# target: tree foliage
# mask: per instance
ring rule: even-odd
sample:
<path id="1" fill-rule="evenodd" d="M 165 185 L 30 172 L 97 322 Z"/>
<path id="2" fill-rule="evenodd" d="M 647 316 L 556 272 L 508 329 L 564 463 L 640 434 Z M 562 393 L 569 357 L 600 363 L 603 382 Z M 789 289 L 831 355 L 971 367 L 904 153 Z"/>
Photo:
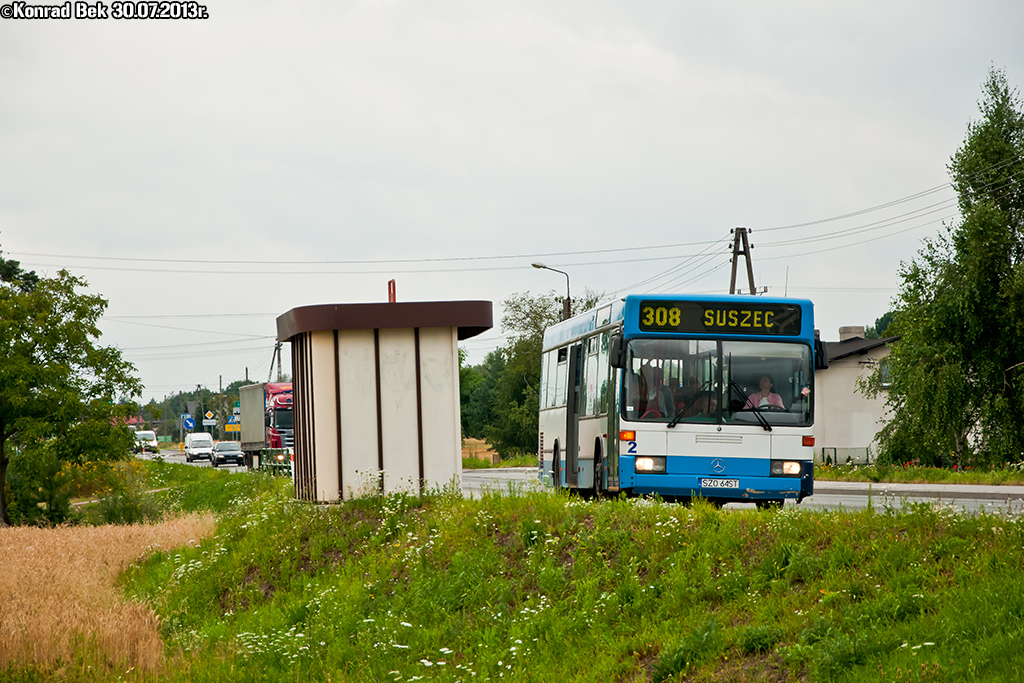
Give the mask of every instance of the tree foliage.
<path id="1" fill-rule="evenodd" d="M 889 334 L 903 335 L 888 359 L 891 385 L 886 399 L 891 419 L 878 436 L 883 456 L 894 461 L 918 460 L 929 465 L 963 465 L 970 461 L 994 464 L 1021 459 L 1024 448 L 1024 244 L 1024 118 L 1018 93 L 1009 87 L 1003 72 L 992 70 L 984 86 L 980 120 L 970 123 L 965 141 L 949 163 L 952 185 L 957 191 L 961 220 L 934 240 L 927 240 L 914 261 L 901 265 L 902 284 Z M 881 390 L 881 373 L 874 373 L 865 387 L 871 394 Z"/>
<path id="2" fill-rule="evenodd" d="M 486 437 L 486 429 L 493 421 L 493 401 L 495 385 L 507 366 L 504 357 L 499 349 L 489 353 L 482 364 L 469 368 L 465 368 L 465 373 L 459 373 L 462 391 L 463 436 L 482 439 Z"/>
<path id="3" fill-rule="evenodd" d="M 133 402 L 118 402 L 118 397 L 138 395 L 143 387 L 117 349 L 96 344 L 101 334 L 96 324 L 108 304 L 102 297 L 78 291 L 87 284 L 63 269 L 53 278 L 42 278 L 22 270 L 17 262 L 0 259 L 0 523 L 9 524 L 6 478 L 9 467 L 25 466 L 22 474 L 36 472 L 51 478 L 33 489 L 42 490 L 52 484 L 63 463 L 111 460 L 126 456 L 133 441 L 125 420 L 138 409 Z M 21 501 L 31 509 L 34 500 Z"/>
<path id="4" fill-rule="evenodd" d="M 509 341 L 500 351 L 505 365 L 493 384 L 490 419 L 483 433 L 502 458 L 536 451 L 537 446 L 538 428 L 540 364 L 544 329 L 562 320 L 563 300 L 553 291 L 539 295 L 532 295 L 528 292 L 514 294 L 503 303 L 502 330 L 509 334 Z M 573 316 L 594 307 L 604 295 L 587 289 L 582 296 L 571 298 L 571 309 Z"/>

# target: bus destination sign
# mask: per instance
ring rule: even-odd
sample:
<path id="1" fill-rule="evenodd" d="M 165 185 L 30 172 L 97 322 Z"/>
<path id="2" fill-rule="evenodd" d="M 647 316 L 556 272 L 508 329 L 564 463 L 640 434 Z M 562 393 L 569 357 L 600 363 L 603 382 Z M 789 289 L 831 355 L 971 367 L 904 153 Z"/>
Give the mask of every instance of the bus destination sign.
<path id="1" fill-rule="evenodd" d="M 703 333 L 748 335 L 777 335 L 792 336 L 799 335 L 801 330 L 801 310 L 799 305 L 746 302 L 644 300 L 640 302 L 638 327 L 643 332 Z"/>

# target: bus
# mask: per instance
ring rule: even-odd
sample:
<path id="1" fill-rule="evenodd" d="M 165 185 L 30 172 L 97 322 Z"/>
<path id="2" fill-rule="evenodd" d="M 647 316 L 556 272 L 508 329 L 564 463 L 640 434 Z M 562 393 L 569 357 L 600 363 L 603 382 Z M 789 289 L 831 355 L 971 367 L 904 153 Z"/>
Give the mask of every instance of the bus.
<path id="1" fill-rule="evenodd" d="M 760 507 L 800 501 L 813 494 L 813 416 L 814 369 L 827 367 L 827 355 L 814 327 L 812 302 L 801 299 L 744 296 L 632 295 L 600 306 L 547 328 L 543 338 L 538 447 L 538 477 L 546 486 L 594 494 L 659 495 L 668 500 L 686 501 L 699 496 L 717 505 L 733 502 L 754 502 Z"/>

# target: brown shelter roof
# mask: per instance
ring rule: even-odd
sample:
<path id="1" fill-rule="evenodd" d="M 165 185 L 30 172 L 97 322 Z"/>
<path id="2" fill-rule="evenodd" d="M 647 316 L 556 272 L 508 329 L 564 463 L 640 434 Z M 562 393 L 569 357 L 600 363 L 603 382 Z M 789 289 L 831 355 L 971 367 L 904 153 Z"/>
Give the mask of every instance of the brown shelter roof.
<path id="1" fill-rule="evenodd" d="M 443 301 L 439 302 L 417 302 L 330 304 L 295 307 L 277 318 L 277 337 L 279 341 L 286 341 L 301 333 L 327 330 L 458 327 L 458 339 L 463 340 L 480 334 L 493 326 L 492 301 Z"/>

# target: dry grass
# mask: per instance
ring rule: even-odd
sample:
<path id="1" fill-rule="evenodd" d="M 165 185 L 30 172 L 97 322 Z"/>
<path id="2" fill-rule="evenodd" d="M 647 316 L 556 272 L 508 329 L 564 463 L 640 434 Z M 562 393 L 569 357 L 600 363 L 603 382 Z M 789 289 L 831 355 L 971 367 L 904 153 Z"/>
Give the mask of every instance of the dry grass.
<path id="1" fill-rule="evenodd" d="M 496 463 L 500 459 L 498 455 L 484 439 L 464 438 L 462 446 L 462 458 L 476 458 L 492 464 Z"/>
<path id="2" fill-rule="evenodd" d="M 29 664 L 46 668 L 78 663 L 85 665 L 156 671 L 163 662 L 163 648 L 155 612 L 147 605 L 128 602 L 121 597 L 114 584 L 122 571 L 153 548 L 169 549 L 195 543 L 215 530 L 214 516 L 194 514 L 153 525 L 42 528 L 24 527 L 0 528 L 0 667 Z"/>

